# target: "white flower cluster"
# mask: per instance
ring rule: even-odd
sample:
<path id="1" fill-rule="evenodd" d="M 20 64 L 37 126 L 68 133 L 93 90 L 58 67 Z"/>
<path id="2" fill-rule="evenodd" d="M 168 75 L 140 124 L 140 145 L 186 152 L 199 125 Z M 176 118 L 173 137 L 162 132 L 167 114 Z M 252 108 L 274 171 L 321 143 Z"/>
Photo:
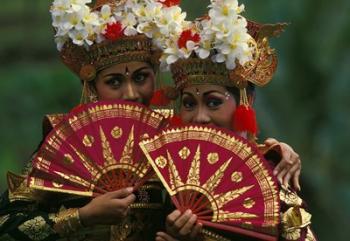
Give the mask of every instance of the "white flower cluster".
<path id="1" fill-rule="evenodd" d="M 214 62 L 226 64 L 227 69 L 231 70 L 236 67 L 236 61 L 243 65 L 252 59 L 253 46 L 251 46 L 252 38 L 247 31 L 247 20 L 239 14 L 244 10 L 244 5 L 239 5 L 237 0 L 211 0 L 209 7 L 209 17 L 190 23 L 182 19 L 178 20 L 177 25 L 183 28 L 168 32 L 170 33 L 163 43 L 164 52 L 161 61 L 163 66 L 168 66 L 180 59 L 188 58 L 194 51 L 199 58 L 204 59 L 211 57 Z M 195 34 L 199 34 L 201 40 L 197 43 L 190 40 L 186 42 L 186 47 L 178 47 L 178 40 L 182 31 L 190 29 Z"/>
<path id="2" fill-rule="evenodd" d="M 149 38 L 153 38 L 156 43 L 158 38 L 162 38 L 160 32 L 166 34 L 168 29 L 180 28 L 172 21 L 177 18 L 185 18 L 179 15 L 180 10 L 176 11 L 171 11 L 166 7 L 160 2 L 156 0 L 128 0 L 123 4 L 116 7 L 112 7 L 107 4 L 102 6 L 100 10 L 93 11 L 88 5 L 93 0 L 54 0 L 51 8 L 51 12 L 53 21 L 53 26 L 56 31 L 55 39 L 58 50 L 61 50 L 66 41 L 71 40 L 74 44 L 87 47 L 95 43 L 99 43 L 105 40 L 104 34 L 106 33 L 107 25 L 119 22 L 123 30 L 124 36 L 132 36 L 139 33 L 144 34 Z M 162 14 L 169 12 L 166 16 Z"/>

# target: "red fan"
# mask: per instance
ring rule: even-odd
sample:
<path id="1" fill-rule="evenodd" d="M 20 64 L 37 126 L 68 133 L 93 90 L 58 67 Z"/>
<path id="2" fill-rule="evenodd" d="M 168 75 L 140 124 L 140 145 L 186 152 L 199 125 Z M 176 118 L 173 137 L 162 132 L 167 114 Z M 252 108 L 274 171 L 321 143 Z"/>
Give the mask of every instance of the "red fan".
<path id="1" fill-rule="evenodd" d="M 104 101 L 80 106 L 71 111 L 65 118 L 47 137 L 33 160 L 33 169 L 28 178 L 29 186 L 39 189 L 68 193 L 87 196 L 92 196 L 130 186 L 138 187 L 154 174 L 152 169 L 138 146 L 139 141 L 157 133 L 157 131 L 163 124 L 164 117 L 139 104 L 123 101 Z"/>
<path id="2" fill-rule="evenodd" d="M 198 216 L 198 221 L 206 226 L 255 237 L 264 240 L 277 240 L 277 226 L 279 222 L 279 196 L 277 181 L 273 175 L 269 165 L 258 152 L 255 146 L 230 131 L 202 126 L 182 126 L 184 127 L 163 130 L 162 133 L 148 140 L 141 141 L 140 145 L 147 158 L 169 193 L 175 206 L 182 211 L 189 209 Z"/>

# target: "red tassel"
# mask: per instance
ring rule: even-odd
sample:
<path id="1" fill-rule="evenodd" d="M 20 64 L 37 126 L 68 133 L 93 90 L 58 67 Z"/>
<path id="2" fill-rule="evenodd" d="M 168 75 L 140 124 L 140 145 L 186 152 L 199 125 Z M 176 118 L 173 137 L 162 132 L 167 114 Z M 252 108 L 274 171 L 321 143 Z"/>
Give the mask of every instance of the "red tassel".
<path id="1" fill-rule="evenodd" d="M 255 110 L 249 106 L 243 105 L 239 105 L 235 111 L 233 117 L 233 124 L 234 130 L 241 132 L 247 131 L 254 135 L 256 135 L 258 128 L 257 129 L 257 124 Z"/>
<path id="2" fill-rule="evenodd" d="M 150 102 L 151 105 L 158 106 L 166 106 L 170 104 L 171 100 L 167 97 L 164 89 L 160 89 L 156 91 L 155 91 L 152 98 Z"/>
<path id="3" fill-rule="evenodd" d="M 169 118 L 169 125 L 172 126 L 179 126 L 183 125 L 183 122 L 180 116 L 176 115 L 172 116 L 174 117 Z"/>

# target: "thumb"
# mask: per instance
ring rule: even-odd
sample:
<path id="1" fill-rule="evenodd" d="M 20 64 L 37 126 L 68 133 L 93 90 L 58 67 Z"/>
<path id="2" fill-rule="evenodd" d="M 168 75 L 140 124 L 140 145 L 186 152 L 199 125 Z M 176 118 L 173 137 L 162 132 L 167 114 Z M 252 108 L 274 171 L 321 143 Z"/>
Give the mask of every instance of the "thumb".
<path id="1" fill-rule="evenodd" d="M 119 189 L 119 190 L 111 192 L 110 195 L 111 198 L 115 198 L 120 199 L 124 198 L 128 196 L 133 192 L 133 188 L 132 187 L 128 187 L 128 188 Z"/>
<path id="2" fill-rule="evenodd" d="M 136 196 L 133 194 L 131 194 L 126 197 L 122 199 L 120 200 L 128 206 L 133 203 L 136 199 Z"/>
<path id="3" fill-rule="evenodd" d="M 272 145 L 280 143 L 275 139 L 273 138 L 268 138 L 263 142 L 267 145 L 272 146 Z"/>

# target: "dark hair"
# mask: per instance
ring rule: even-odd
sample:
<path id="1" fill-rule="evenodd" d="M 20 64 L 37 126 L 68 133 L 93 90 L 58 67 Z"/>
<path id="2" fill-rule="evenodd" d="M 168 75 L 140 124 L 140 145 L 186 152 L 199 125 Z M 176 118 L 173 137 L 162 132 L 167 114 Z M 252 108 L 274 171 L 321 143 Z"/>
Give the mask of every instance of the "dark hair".
<path id="1" fill-rule="evenodd" d="M 239 104 L 240 100 L 240 92 L 239 88 L 235 87 L 226 87 L 227 90 L 232 94 L 235 99 L 236 103 Z M 254 96 L 255 94 L 255 85 L 249 82 L 248 83 L 248 84 L 246 88 L 248 98 L 250 96 Z"/>

